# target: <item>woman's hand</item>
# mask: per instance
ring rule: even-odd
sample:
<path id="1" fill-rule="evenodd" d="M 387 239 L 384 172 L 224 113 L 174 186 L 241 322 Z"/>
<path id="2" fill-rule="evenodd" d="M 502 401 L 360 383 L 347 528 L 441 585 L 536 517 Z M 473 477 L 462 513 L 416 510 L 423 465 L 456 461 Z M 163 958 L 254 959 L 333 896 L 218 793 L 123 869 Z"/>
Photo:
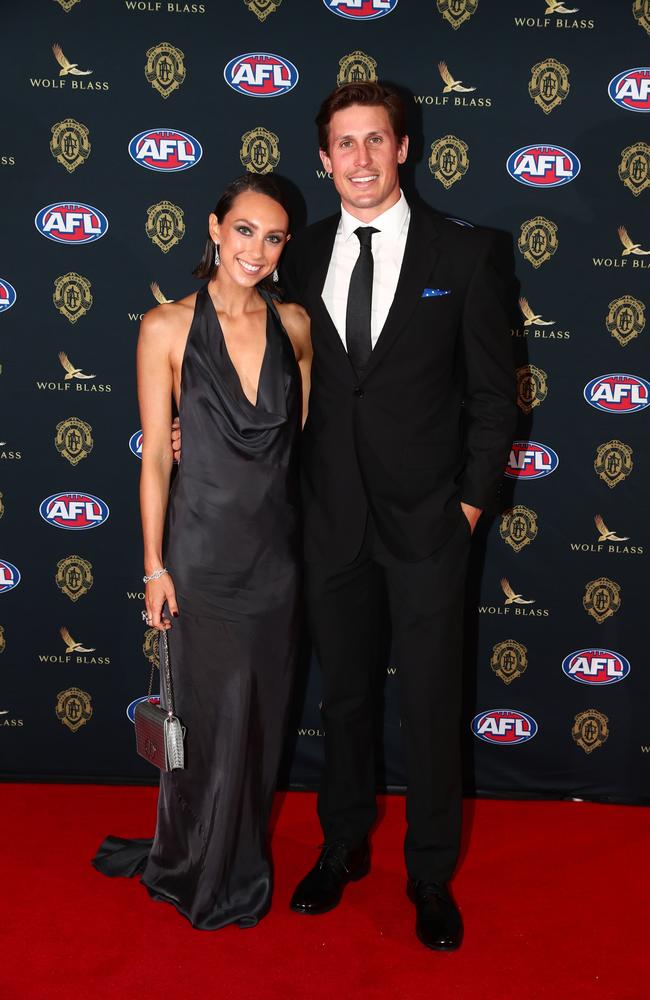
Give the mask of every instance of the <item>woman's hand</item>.
<path id="1" fill-rule="evenodd" d="M 164 573 L 159 579 L 150 581 L 145 585 L 145 601 L 147 624 L 159 630 L 168 630 L 173 626 L 169 619 L 161 617 L 163 605 L 167 603 L 170 612 L 175 618 L 179 615 L 174 586 L 170 573 Z"/>
<path id="2" fill-rule="evenodd" d="M 176 464 L 180 463 L 181 453 L 181 430 L 179 417 L 177 415 L 172 422 L 171 435 L 171 444 L 174 461 Z"/>

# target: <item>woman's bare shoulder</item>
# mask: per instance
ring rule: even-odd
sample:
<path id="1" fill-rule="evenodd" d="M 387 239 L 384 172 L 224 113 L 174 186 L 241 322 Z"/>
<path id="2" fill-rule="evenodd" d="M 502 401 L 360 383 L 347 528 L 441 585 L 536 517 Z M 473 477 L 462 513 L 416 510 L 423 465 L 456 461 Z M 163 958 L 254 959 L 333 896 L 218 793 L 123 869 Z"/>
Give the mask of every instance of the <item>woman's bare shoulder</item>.
<path id="1" fill-rule="evenodd" d="M 140 337 L 146 341 L 165 340 L 173 340 L 178 336 L 186 335 L 193 316 L 197 293 L 193 293 L 176 301 L 160 304 L 145 313 L 140 325 Z"/>
<path id="2" fill-rule="evenodd" d="M 297 303 L 277 303 L 278 311 L 283 324 L 287 332 L 291 337 L 301 341 L 309 339 L 310 321 L 309 316 L 305 309 Z"/>

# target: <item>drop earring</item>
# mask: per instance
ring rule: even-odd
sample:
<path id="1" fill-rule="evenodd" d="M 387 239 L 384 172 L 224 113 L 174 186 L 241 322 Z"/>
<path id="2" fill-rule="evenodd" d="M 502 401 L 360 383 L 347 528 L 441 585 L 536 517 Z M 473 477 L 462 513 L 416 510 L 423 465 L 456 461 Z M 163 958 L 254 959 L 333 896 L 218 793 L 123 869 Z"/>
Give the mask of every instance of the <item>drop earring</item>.
<path id="1" fill-rule="evenodd" d="M 215 250 L 214 267 L 219 266 L 221 262 L 219 251 L 219 246 L 216 241 L 213 241 Z"/>
<path id="2" fill-rule="evenodd" d="M 279 281 L 279 276 L 277 268 L 273 271 L 272 279 L 274 283 L 278 283 Z"/>

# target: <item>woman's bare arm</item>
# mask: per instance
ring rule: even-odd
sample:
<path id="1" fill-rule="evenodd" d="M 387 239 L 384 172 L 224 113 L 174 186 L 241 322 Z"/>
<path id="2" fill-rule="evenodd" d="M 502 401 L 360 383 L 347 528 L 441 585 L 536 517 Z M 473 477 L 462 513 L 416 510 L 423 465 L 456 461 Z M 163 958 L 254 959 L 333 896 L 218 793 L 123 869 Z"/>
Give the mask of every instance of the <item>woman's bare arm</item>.
<path id="1" fill-rule="evenodd" d="M 173 377 L 172 360 L 172 345 L 175 325 L 169 306 L 161 306 L 147 313 L 141 323 L 137 351 L 137 374 L 138 396 L 143 437 L 140 489 L 140 503 L 144 548 L 144 569 L 147 576 L 163 568 L 162 555 L 163 530 L 168 500 L 170 478 L 173 461 L 169 431 L 171 416 Z M 148 618 L 154 627 L 167 628 L 170 624 L 168 620 L 161 620 L 161 609 L 166 600 L 173 615 L 178 613 L 173 585 L 170 576 L 166 574 L 146 584 L 145 597 Z"/>
<path id="2" fill-rule="evenodd" d="M 295 303 L 278 304 L 278 310 L 284 327 L 292 343 L 301 374 L 303 407 L 302 423 L 303 427 L 307 417 L 311 377 L 311 368 L 313 353 L 310 332 L 310 319 L 304 308 Z"/>

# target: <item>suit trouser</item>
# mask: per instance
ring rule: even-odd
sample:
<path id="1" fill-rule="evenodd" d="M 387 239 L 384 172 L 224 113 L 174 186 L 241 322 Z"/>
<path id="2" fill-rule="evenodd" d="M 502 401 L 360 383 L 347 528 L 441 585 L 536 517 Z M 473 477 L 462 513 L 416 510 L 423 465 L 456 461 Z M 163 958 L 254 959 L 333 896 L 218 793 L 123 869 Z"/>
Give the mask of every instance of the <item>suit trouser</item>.
<path id="1" fill-rule="evenodd" d="M 306 566 L 307 601 L 313 642 L 322 669 L 325 766 L 318 801 L 318 811 L 326 842 L 343 842 L 353 848 L 367 836 L 376 817 L 374 743 L 374 712 L 380 680 L 377 668 L 383 609 L 387 596 L 392 636 L 393 664 L 397 669 L 407 784 L 406 806 L 407 828 L 404 848 L 407 871 L 413 879 L 445 881 L 452 876 L 459 852 L 462 801 L 460 747 L 462 624 L 466 570 L 470 538 L 470 528 L 463 514 L 443 546 L 427 558 L 413 563 L 395 559 L 385 549 L 370 523 L 360 552 L 354 561 L 340 568 L 311 563 Z"/>

